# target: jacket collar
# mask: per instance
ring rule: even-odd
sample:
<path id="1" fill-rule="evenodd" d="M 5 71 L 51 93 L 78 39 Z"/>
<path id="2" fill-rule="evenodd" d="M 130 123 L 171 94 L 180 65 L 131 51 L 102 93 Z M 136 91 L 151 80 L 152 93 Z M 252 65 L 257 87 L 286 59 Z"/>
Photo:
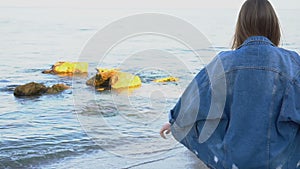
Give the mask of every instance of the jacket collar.
<path id="1" fill-rule="evenodd" d="M 251 44 L 269 44 L 273 46 L 275 46 L 267 37 L 263 36 L 252 36 L 248 38 L 243 42 L 244 43 L 237 48 L 238 49 L 244 46 Z"/>

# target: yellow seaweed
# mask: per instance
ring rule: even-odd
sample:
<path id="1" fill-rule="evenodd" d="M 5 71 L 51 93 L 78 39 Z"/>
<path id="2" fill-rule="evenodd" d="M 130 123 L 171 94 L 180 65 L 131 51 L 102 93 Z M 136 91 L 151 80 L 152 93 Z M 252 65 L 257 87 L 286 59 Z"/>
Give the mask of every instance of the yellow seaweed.
<path id="1" fill-rule="evenodd" d="M 52 69 L 55 74 L 72 73 L 72 74 L 87 73 L 88 71 L 88 63 L 84 62 L 58 62 L 53 65 Z"/>
<path id="2" fill-rule="evenodd" d="M 141 86 L 141 79 L 137 76 L 133 75 L 129 73 L 123 72 L 118 72 L 118 73 L 114 75 L 111 79 L 111 87 L 114 89 L 129 88 L 133 88 Z"/>
<path id="3" fill-rule="evenodd" d="M 180 79 L 175 77 L 169 76 L 169 77 L 157 79 L 156 79 L 153 81 L 159 83 L 164 82 L 176 82 Z"/>

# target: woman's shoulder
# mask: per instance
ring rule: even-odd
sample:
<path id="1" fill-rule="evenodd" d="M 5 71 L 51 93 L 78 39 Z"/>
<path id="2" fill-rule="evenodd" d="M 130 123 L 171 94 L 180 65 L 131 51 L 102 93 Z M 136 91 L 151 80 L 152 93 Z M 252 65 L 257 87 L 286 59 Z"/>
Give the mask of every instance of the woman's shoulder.
<path id="1" fill-rule="evenodd" d="M 280 47 L 270 46 L 271 49 L 270 50 L 276 51 L 281 53 L 282 54 L 287 56 L 287 55 L 291 57 L 295 57 L 296 59 L 300 59 L 300 58 L 299 54 L 295 51 L 287 49 Z M 216 55 L 221 59 L 225 59 L 231 56 L 233 57 L 237 55 L 240 55 L 241 51 L 242 53 L 245 51 L 241 50 L 228 50 L 226 51 L 221 51 Z"/>
<path id="2" fill-rule="evenodd" d="M 278 47 L 278 49 L 283 55 L 285 57 L 292 59 L 295 63 L 296 64 L 299 66 L 300 66 L 300 58 L 299 54 L 295 51 L 283 48 Z"/>
<path id="3" fill-rule="evenodd" d="M 217 58 L 223 61 L 226 60 L 230 60 L 233 58 L 231 57 L 236 57 L 238 54 L 236 50 L 228 50 L 226 51 L 221 51 L 216 55 L 216 59 Z"/>
<path id="4" fill-rule="evenodd" d="M 299 57 L 299 55 L 296 51 L 288 49 L 281 47 L 276 47 L 277 49 L 282 51 L 283 52 L 288 53 L 294 55 L 298 55 Z"/>
<path id="5" fill-rule="evenodd" d="M 289 77 L 295 77 L 300 71 L 300 57 L 298 53 L 294 51 L 269 45 L 267 46 L 252 46 L 241 48 L 237 50 L 223 51 L 219 52 L 215 58 L 212 62 L 220 61 L 222 67 L 225 72 L 231 72 L 232 70 L 251 69 L 258 69 L 271 70 L 285 74 Z"/>
<path id="6" fill-rule="evenodd" d="M 216 56 L 208 65 L 209 66 L 210 64 L 210 67 L 214 67 L 223 68 L 225 71 L 234 65 L 237 57 L 238 55 L 236 51 L 234 50 L 228 50 L 226 51 L 220 51 Z"/>
<path id="7" fill-rule="evenodd" d="M 299 54 L 295 51 L 279 47 L 273 46 L 269 46 L 265 48 L 263 54 L 259 54 L 261 55 L 257 56 L 258 58 L 253 57 L 253 54 L 248 54 L 250 53 L 249 50 L 247 52 L 247 48 L 240 49 L 238 50 L 234 50 L 222 51 L 218 53 L 216 57 L 221 60 L 222 60 L 223 63 L 229 62 L 233 62 L 234 60 L 238 60 L 241 62 L 244 60 L 250 61 L 248 55 L 252 58 L 256 60 L 261 58 L 264 57 L 270 57 L 270 59 L 272 59 L 276 60 L 276 56 L 278 60 L 279 59 L 289 60 L 295 64 L 299 66 L 300 66 L 300 58 Z M 251 51 L 254 53 L 261 53 L 259 52 L 255 52 Z"/>

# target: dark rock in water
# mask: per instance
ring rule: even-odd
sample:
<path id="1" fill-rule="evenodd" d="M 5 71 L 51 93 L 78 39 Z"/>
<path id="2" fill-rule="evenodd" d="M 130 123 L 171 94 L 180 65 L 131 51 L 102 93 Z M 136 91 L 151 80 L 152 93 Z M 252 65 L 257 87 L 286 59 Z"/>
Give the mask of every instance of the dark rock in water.
<path id="1" fill-rule="evenodd" d="M 42 73 L 47 74 L 54 74 L 53 70 L 51 69 L 46 69 L 48 70 L 43 70 Z"/>
<path id="2" fill-rule="evenodd" d="M 39 83 L 31 82 L 32 83 L 28 83 L 24 85 L 17 86 L 14 91 L 14 95 L 17 96 L 37 96 L 43 94 L 47 91 L 47 87 L 44 85 Z"/>
<path id="3" fill-rule="evenodd" d="M 91 78 L 90 79 L 86 81 L 86 85 L 92 86 L 96 88 L 99 88 L 110 89 L 110 78 L 108 79 L 103 79 L 101 75 L 102 74 L 97 74 Z"/>
<path id="4" fill-rule="evenodd" d="M 54 85 L 51 87 L 46 87 L 45 85 L 38 83 L 33 82 L 23 85 L 17 86 L 14 91 L 14 95 L 17 96 L 38 96 L 44 94 L 55 94 L 63 91 L 70 88 L 69 86 L 62 84 L 58 84 Z"/>
<path id="5" fill-rule="evenodd" d="M 51 87 L 48 87 L 46 93 L 49 94 L 55 94 L 63 91 L 70 88 L 70 87 L 64 84 L 56 84 Z"/>

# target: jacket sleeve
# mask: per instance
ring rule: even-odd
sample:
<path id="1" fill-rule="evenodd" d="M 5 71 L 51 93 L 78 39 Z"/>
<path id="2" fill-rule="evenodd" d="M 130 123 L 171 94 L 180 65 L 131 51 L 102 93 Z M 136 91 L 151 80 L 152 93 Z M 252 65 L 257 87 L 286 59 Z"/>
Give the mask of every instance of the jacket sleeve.
<path id="1" fill-rule="evenodd" d="M 200 120 L 213 119 L 218 119 L 222 115 L 226 99 L 226 81 L 224 69 L 221 60 L 218 55 L 204 68 L 199 72 L 189 85 L 175 106 L 170 112 L 169 121 L 172 125 L 176 122 L 177 127 L 184 127 L 189 126 Z"/>
<path id="2" fill-rule="evenodd" d="M 281 115 L 281 121 L 288 121 L 296 123 L 299 125 L 300 125 L 300 85 L 298 82 L 298 80 L 296 80 L 294 81 L 288 85 L 283 101 Z"/>
<path id="3" fill-rule="evenodd" d="M 192 81 L 185 90 L 173 109 L 170 111 L 169 116 L 169 122 L 172 124 L 176 123 L 178 126 L 183 127 L 188 126 L 196 122 L 197 121 L 197 117 L 199 114 L 199 110 L 201 106 L 201 109 L 203 118 L 205 118 L 209 108 L 210 104 L 208 101 L 210 101 L 210 89 L 209 80 L 206 73 L 205 69 L 202 69 Z"/>
<path id="4" fill-rule="evenodd" d="M 203 69 L 196 76 L 189 85 L 175 106 L 170 112 L 170 116 L 171 130 L 173 135 L 176 140 L 180 141 L 185 139 L 187 135 L 191 135 L 198 138 L 200 142 L 205 142 L 214 132 L 223 117 L 223 112 L 225 104 L 226 98 L 226 81 L 224 69 L 221 60 L 218 55 Z"/>

